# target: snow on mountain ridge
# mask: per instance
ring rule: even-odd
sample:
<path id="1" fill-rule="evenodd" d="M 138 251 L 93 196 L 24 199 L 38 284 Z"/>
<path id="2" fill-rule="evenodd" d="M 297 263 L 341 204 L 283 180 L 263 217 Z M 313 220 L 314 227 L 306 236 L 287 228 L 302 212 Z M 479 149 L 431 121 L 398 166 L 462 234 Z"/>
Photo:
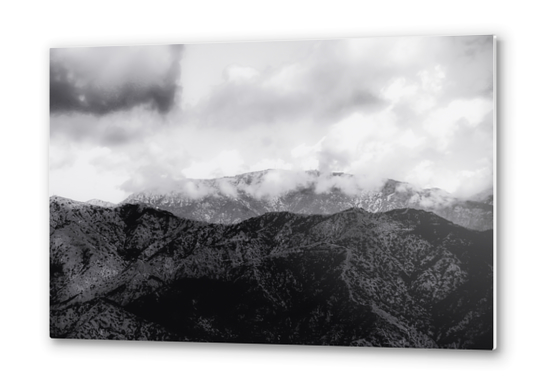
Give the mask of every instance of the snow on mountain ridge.
<path id="1" fill-rule="evenodd" d="M 295 190 L 313 188 L 319 193 L 326 193 L 338 189 L 347 194 L 354 196 L 368 190 L 377 191 L 385 184 L 393 180 L 383 180 L 371 188 L 367 187 L 351 174 L 336 172 L 325 174 L 315 170 L 309 171 L 298 171 L 267 169 L 269 170 L 251 172 L 232 176 L 228 176 L 212 179 L 186 179 L 178 182 L 176 190 L 161 191 L 157 189 L 151 189 L 136 193 L 130 196 L 125 202 L 134 197 L 140 197 L 144 196 L 151 199 L 162 198 L 166 196 L 172 196 L 179 197 L 179 195 L 189 197 L 195 200 L 204 198 L 210 195 L 228 195 L 236 198 L 240 191 L 259 199 L 280 197 Z M 405 184 L 400 182 L 392 181 L 396 183 Z M 410 189 L 415 188 L 410 185 Z"/>
<path id="2" fill-rule="evenodd" d="M 131 195 L 122 203 L 144 203 L 159 209 L 170 211 L 176 215 L 190 219 L 215 223 L 231 224 L 269 212 L 285 211 L 307 214 L 332 214 L 354 207 L 362 208 L 371 212 L 380 212 L 404 208 L 414 208 L 433 212 L 457 224 L 480 230 L 492 228 L 492 207 L 482 202 L 472 202 L 456 198 L 447 192 L 438 188 L 422 189 L 410 184 L 390 179 L 382 182 L 378 187 L 364 188 L 353 175 L 339 173 L 323 174 L 319 172 L 304 172 L 268 170 L 217 179 L 186 180 L 178 190 L 165 193 L 157 191 L 147 191 Z"/>
<path id="3" fill-rule="evenodd" d="M 410 184 L 390 179 L 382 182 L 378 187 L 368 189 L 361 187 L 353 175 L 337 172 L 322 174 L 317 171 L 309 171 L 299 172 L 283 170 L 266 170 L 213 179 L 187 179 L 179 184 L 179 189 L 162 193 L 156 190 L 149 190 L 133 194 L 120 203 L 145 202 L 151 205 L 157 203 L 169 205 L 173 204 L 183 206 L 210 197 L 224 197 L 236 200 L 245 199 L 247 195 L 252 198 L 265 201 L 272 205 L 276 205 L 289 194 L 311 189 L 318 195 L 338 192 L 346 195 L 351 198 L 355 206 L 362 206 L 372 212 L 377 212 L 383 209 L 383 201 L 391 204 L 397 198 L 403 199 L 408 197 L 408 201 L 398 206 L 400 208 L 407 204 L 428 208 L 451 205 L 458 200 L 449 193 L 439 188 L 422 189 Z"/>

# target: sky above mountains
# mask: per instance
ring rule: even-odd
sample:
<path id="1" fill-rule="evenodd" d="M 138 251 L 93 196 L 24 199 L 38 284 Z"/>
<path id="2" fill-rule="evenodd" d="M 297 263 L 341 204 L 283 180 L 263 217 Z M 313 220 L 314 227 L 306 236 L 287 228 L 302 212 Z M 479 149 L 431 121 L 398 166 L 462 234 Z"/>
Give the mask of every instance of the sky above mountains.
<path id="1" fill-rule="evenodd" d="M 117 203 L 132 193 L 151 188 L 170 189 L 187 178 L 213 178 L 272 168 L 298 170 L 318 169 L 322 172 L 338 171 L 354 174 L 358 184 L 372 189 L 388 178 L 409 182 L 421 188 L 438 187 L 459 196 L 467 196 L 491 187 L 493 178 L 493 38 L 489 36 L 433 37 L 370 38 L 341 40 L 52 49 L 50 63 L 50 193 L 83 201 L 96 198 Z"/>

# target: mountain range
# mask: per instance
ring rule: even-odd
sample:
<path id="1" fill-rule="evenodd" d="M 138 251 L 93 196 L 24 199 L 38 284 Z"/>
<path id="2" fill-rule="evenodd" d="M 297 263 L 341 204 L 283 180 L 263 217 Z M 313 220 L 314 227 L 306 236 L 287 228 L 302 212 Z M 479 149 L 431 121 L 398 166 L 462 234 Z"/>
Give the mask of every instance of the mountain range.
<path id="1" fill-rule="evenodd" d="M 279 212 L 283 211 L 305 214 L 332 214 L 356 207 L 372 212 L 384 212 L 395 209 L 411 208 L 429 211 L 457 224 L 471 229 L 484 230 L 493 229 L 493 193 L 491 189 L 476 195 L 469 199 L 457 198 L 438 188 L 424 189 L 417 188 L 410 184 L 393 180 L 387 180 L 379 185 L 368 187 L 359 184 L 354 176 L 342 173 L 323 174 L 317 171 L 299 172 L 280 170 L 268 170 L 215 179 L 189 179 L 179 184 L 178 188 L 167 192 L 151 190 L 133 194 L 120 204 L 146 204 L 154 208 L 168 211 L 180 217 L 212 223 L 232 224 L 270 212 Z"/>
<path id="2" fill-rule="evenodd" d="M 400 183 L 389 180 L 378 193 L 364 195 L 357 205 L 349 205 L 355 198 L 336 186 L 322 192 L 316 184 L 266 196 L 258 194 L 258 185 L 265 187 L 269 173 L 242 175 L 224 183 L 218 179 L 186 186 L 182 193 L 164 195 L 147 193 L 133 196 L 123 203 L 113 206 L 93 202 L 83 203 L 55 196 L 50 198 L 50 335 L 56 338 L 112 339 L 368 346 L 393 347 L 487 349 L 493 348 L 493 231 L 464 228 L 429 211 L 395 206 L 424 197 L 441 199 L 442 191 L 410 190 Z M 458 202 L 449 196 L 452 205 L 485 212 L 487 202 Z M 214 183 L 219 193 L 205 187 Z M 372 211 L 362 208 L 368 203 Z"/>

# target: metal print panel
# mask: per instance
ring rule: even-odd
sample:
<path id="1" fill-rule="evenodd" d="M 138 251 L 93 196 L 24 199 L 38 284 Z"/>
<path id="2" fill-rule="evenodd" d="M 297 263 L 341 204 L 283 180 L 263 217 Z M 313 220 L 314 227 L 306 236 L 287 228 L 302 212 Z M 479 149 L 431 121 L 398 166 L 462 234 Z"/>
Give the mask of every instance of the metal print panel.
<path id="1" fill-rule="evenodd" d="M 61 48 L 50 50 L 50 334 L 52 338 L 289 344 L 411 348 L 494 349 L 494 43 L 492 36 L 365 38 L 337 40 L 113 47 Z"/>

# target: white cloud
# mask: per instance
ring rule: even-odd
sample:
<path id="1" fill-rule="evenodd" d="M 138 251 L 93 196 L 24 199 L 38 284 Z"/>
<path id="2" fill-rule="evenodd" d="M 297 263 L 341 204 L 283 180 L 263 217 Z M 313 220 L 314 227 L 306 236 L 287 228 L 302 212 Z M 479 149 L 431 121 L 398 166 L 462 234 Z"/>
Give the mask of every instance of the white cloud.
<path id="1" fill-rule="evenodd" d="M 111 151 L 106 148 L 91 148 L 77 152 L 76 158 L 71 166 L 50 169 L 49 178 L 49 191 L 50 195 L 58 195 L 71 198 L 77 201 L 87 201 L 95 198 L 111 202 L 116 203 L 127 197 L 126 192 L 121 189 L 120 184 L 125 180 L 129 178 L 129 174 L 125 171 L 116 168 L 110 169 L 106 169 L 94 166 L 93 162 L 111 156 Z M 61 152 L 57 150 L 55 152 Z"/>
<path id="2" fill-rule="evenodd" d="M 195 162 L 181 171 L 187 178 L 214 178 L 224 176 L 232 176 L 242 172 L 243 170 L 244 161 L 237 150 L 221 151 L 217 156 L 208 160 L 204 160 Z"/>
<path id="3" fill-rule="evenodd" d="M 434 162 L 429 160 L 423 160 L 412 168 L 409 173 L 405 177 L 405 181 L 419 186 L 423 188 L 433 187 L 432 183 L 435 173 Z"/>
<path id="4" fill-rule="evenodd" d="M 319 162 L 318 157 L 320 152 L 322 148 L 322 143 L 328 138 L 325 136 L 312 146 L 310 146 L 305 143 L 300 144 L 300 145 L 293 148 L 290 153 L 295 163 L 297 168 L 305 170 L 316 170 L 319 166 Z"/>
<path id="5" fill-rule="evenodd" d="M 300 64 L 295 63 L 293 64 L 287 65 L 277 71 L 268 77 L 262 84 L 262 86 L 276 90 L 280 92 L 292 92 L 298 90 L 302 85 L 301 81 L 306 74 L 307 68 L 303 68 Z"/>
<path id="6" fill-rule="evenodd" d="M 221 194 L 231 197 L 236 197 L 237 195 L 237 191 L 236 187 L 232 185 L 230 181 L 227 179 L 219 179 L 217 182 L 218 189 Z"/>
<path id="7" fill-rule="evenodd" d="M 422 70 L 418 72 L 416 76 L 418 77 L 421 82 L 421 86 L 423 90 L 433 93 L 437 93 L 441 91 L 443 86 L 443 81 L 445 80 L 446 76 L 445 70 L 443 68 L 440 64 L 436 64 L 433 69 L 427 70 Z"/>
<path id="8" fill-rule="evenodd" d="M 278 158 L 279 159 L 272 159 L 266 158 L 254 164 L 249 166 L 249 171 L 257 171 L 271 169 L 276 169 L 289 170 L 293 168 L 292 164 L 287 162 L 282 159 Z"/>
<path id="9" fill-rule="evenodd" d="M 410 98 L 416 95 L 419 90 L 418 86 L 413 83 L 407 84 L 405 77 L 400 77 L 392 80 L 390 84 L 382 91 L 383 96 L 387 99 L 395 103 L 406 97 Z"/>
<path id="10" fill-rule="evenodd" d="M 464 99 L 451 101 L 447 106 L 436 109 L 430 113 L 423 123 L 423 127 L 428 134 L 438 139 L 437 140 L 438 149 L 445 152 L 455 131 L 459 128 L 459 123 L 464 122 L 473 128 L 481 123 L 483 118 L 493 109 L 493 104 L 490 100 L 481 99 L 465 100 Z"/>
<path id="11" fill-rule="evenodd" d="M 249 67 L 237 65 L 231 65 L 225 69 L 225 75 L 226 81 L 247 81 L 255 78 L 260 75 L 256 69 Z"/>

